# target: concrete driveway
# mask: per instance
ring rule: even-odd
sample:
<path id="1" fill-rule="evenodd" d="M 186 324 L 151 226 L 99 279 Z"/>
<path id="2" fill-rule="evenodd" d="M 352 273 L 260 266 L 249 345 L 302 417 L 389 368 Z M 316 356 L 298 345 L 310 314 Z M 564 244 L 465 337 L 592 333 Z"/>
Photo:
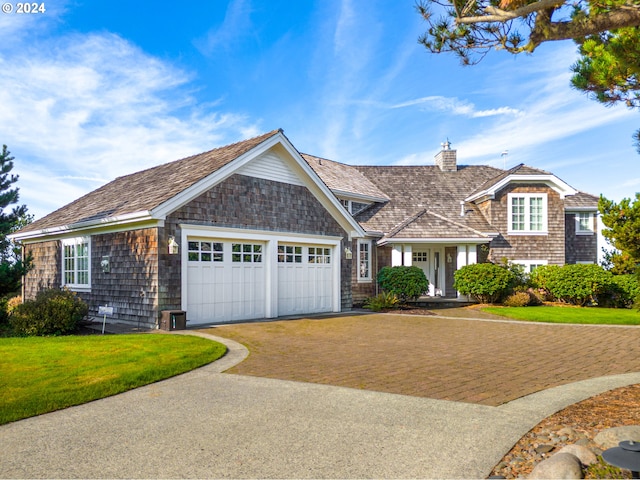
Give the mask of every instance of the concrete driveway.
<path id="1" fill-rule="evenodd" d="M 192 372 L 112 397 L 0 427 L 0 443 L 4 447 L 0 459 L 0 476 L 4 478 L 405 478 L 483 478 L 519 438 L 543 418 L 568 405 L 613 388 L 640 382 L 640 373 L 617 374 L 568 384 L 545 390 L 496 406 L 448 401 L 414 396 L 252 376 L 222 373 L 247 353 L 237 343 L 225 340 L 231 347 L 230 354 L 217 362 Z"/>

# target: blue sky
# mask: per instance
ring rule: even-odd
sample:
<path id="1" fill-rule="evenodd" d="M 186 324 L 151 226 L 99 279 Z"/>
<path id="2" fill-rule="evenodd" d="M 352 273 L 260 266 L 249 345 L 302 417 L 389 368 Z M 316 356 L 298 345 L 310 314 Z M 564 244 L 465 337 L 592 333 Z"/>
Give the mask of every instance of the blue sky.
<path id="1" fill-rule="evenodd" d="M 532 56 L 516 56 L 494 51 L 477 66 L 463 68 L 453 56 L 429 54 L 416 40 L 426 27 L 414 9 L 414 0 L 272 0 L 193 0 L 188 2 L 95 0 L 45 1 L 46 13 L 26 15 L 0 13 L 0 139 L 16 158 L 14 171 L 20 175 L 21 201 L 39 218 L 116 177 L 282 127 L 299 151 L 351 164 L 431 164 L 443 141 L 450 139 L 461 164 L 488 164 L 508 168 L 520 163 L 551 171 L 575 188 L 617 200 L 640 192 L 640 161 L 630 137 L 640 125 L 638 112 L 602 106 L 569 87 L 570 67 L 577 55 L 572 41 L 541 46 Z"/>

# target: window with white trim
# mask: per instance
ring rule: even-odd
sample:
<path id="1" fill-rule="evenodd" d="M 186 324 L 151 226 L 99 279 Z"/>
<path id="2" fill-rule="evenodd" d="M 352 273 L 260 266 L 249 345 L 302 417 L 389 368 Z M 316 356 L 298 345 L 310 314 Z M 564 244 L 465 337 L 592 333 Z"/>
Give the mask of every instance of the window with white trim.
<path id="1" fill-rule="evenodd" d="M 231 257 L 232 263 L 261 263 L 262 261 L 263 246 L 260 244 L 247 244 L 233 243 L 231 251 L 232 251 Z"/>
<path id="2" fill-rule="evenodd" d="M 576 235 L 591 235 L 594 233 L 593 224 L 593 212 L 578 212 L 575 214 L 576 222 Z"/>
<path id="3" fill-rule="evenodd" d="M 62 242 L 62 285 L 71 288 L 85 289 L 90 288 L 91 275 L 90 266 L 90 237 L 79 237 L 81 238 L 64 239 Z"/>
<path id="4" fill-rule="evenodd" d="M 358 240 L 358 250 L 357 254 L 358 262 L 358 281 L 371 281 L 371 242 L 367 240 Z"/>
<path id="5" fill-rule="evenodd" d="M 513 234 L 523 233 L 530 234 L 547 234 L 547 194 L 541 193 L 510 193 L 508 196 L 508 233 Z"/>
<path id="6" fill-rule="evenodd" d="M 331 249 L 324 247 L 308 247 L 308 264 L 331 264 Z"/>
<path id="7" fill-rule="evenodd" d="M 547 265 L 547 260 L 514 260 L 513 263 L 520 265 L 524 267 L 524 273 L 528 275 L 534 272 L 536 268 L 540 266 Z"/>
<path id="8" fill-rule="evenodd" d="M 302 251 L 303 247 L 299 245 L 278 245 L 278 263 L 302 263 L 303 255 Z"/>

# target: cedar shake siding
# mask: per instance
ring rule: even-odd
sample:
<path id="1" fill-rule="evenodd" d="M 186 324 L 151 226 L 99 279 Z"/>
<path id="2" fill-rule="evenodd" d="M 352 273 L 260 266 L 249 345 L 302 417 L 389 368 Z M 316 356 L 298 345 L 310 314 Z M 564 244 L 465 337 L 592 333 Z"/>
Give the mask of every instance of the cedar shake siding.
<path id="1" fill-rule="evenodd" d="M 25 299 L 33 299 L 39 291 L 50 288 L 60 288 L 62 279 L 61 276 L 61 243 L 57 241 L 44 242 L 25 245 L 25 249 L 26 255 L 31 255 L 33 259 L 33 268 L 25 275 L 23 283 L 23 294 Z"/>
<path id="2" fill-rule="evenodd" d="M 556 264 L 561 265 L 565 263 L 565 226 L 564 203 L 557 192 L 548 187 L 534 184 L 530 185 L 521 184 L 508 186 L 496 193 L 495 200 L 489 200 L 492 206 L 480 208 L 483 212 L 487 212 L 492 216 L 487 220 L 499 230 L 501 234 L 490 242 L 491 251 L 488 257 L 490 261 L 498 262 L 505 257 L 513 261 L 522 260 L 545 260 L 550 264 Z M 508 235 L 508 197 L 508 193 L 547 193 L 547 235 L 529 234 Z"/>
<path id="3" fill-rule="evenodd" d="M 76 293 L 89 305 L 89 315 L 96 316 L 100 305 L 114 306 L 114 318 L 151 325 L 155 325 L 158 300 L 158 275 L 157 258 L 158 254 L 157 231 L 154 227 L 141 230 L 91 235 L 91 291 L 80 291 Z M 61 263 L 62 244 L 60 240 L 26 245 L 26 251 L 33 255 L 35 268 L 26 275 L 24 285 L 25 300 L 34 298 L 38 291 L 47 288 L 60 288 L 62 280 Z M 108 273 L 103 272 L 100 264 L 104 255 L 109 257 L 110 269 Z"/>
<path id="4" fill-rule="evenodd" d="M 597 258 L 598 254 L 597 247 L 597 220 L 596 215 L 591 216 L 593 223 L 592 227 L 594 234 L 576 235 L 576 213 L 566 213 L 565 218 L 566 235 L 565 238 L 565 260 L 567 264 L 572 264 L 584 262 L 593 263 L 597 263 Z"/>
<path id="5" fill-rule="evenodd" d="M 188 204 L 170 214 L 165 223 L 163 246 L 167 243 L 170 235 L 180 238 L 180 224 L 207 225 L 217 227 L 223 227 L 262 230 L 279 232 L 343 237 L 341 248 L 341 277 L 342 307 L 345 311 L 352 306 L 351 280 L 352 261 L 345 258 L 344 249 L 351 246 L 348 235 L 310 192 L 306 187 L 243 175 L 235 174 L 228 178 Z M 161 276 L 163 283 L 176 282 L 175 288 L 180 290 L 180 275 L 179 268 L 172 264 L 174 255 L 168 258 L 162 268 Z M 161 304 L 169 305 L 172 300 L 170 292 L 167 297 L 163 297 Z"/>

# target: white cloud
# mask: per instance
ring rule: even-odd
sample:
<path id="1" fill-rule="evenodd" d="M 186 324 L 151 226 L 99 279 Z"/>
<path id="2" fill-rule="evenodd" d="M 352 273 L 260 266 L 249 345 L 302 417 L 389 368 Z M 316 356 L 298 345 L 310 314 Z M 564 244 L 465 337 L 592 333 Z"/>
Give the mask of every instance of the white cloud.
<path id="1" fill-rule="evenodd" d="M 0 49 L 0 102 L 3 106 L 3 113 L 0 117 L 1 142 L 7 144 L 15 157 L 15 171 L 20 174 L 21 200 L 38 216 L 60 206 L 97 187 L 96 180 L 108 179 L 212 148 L 257 132 L 257 128 L 242 115 L 219 111 L 219 106 L 198 106 L 190 91 L 191 79 L 188 73 L 146 54 L 122 38 L 110 34 L 73 35 L 35 44 L 17 54 L 11 49 Z"/>
<path id="2" fill-rule="evenodd" d="M 431 109 L 471 118 L 478 118 L 503 115 L 512 115 L 516 116 L 523 115 L 520 110 L 509 107 L 501 107 L 492 109 L 478 110 L 473 103 L 453 97 L 435 96 L 428 96 L 392 105 L 390 108 L 395 109 L 416 106 L 423 106 Z"/>

